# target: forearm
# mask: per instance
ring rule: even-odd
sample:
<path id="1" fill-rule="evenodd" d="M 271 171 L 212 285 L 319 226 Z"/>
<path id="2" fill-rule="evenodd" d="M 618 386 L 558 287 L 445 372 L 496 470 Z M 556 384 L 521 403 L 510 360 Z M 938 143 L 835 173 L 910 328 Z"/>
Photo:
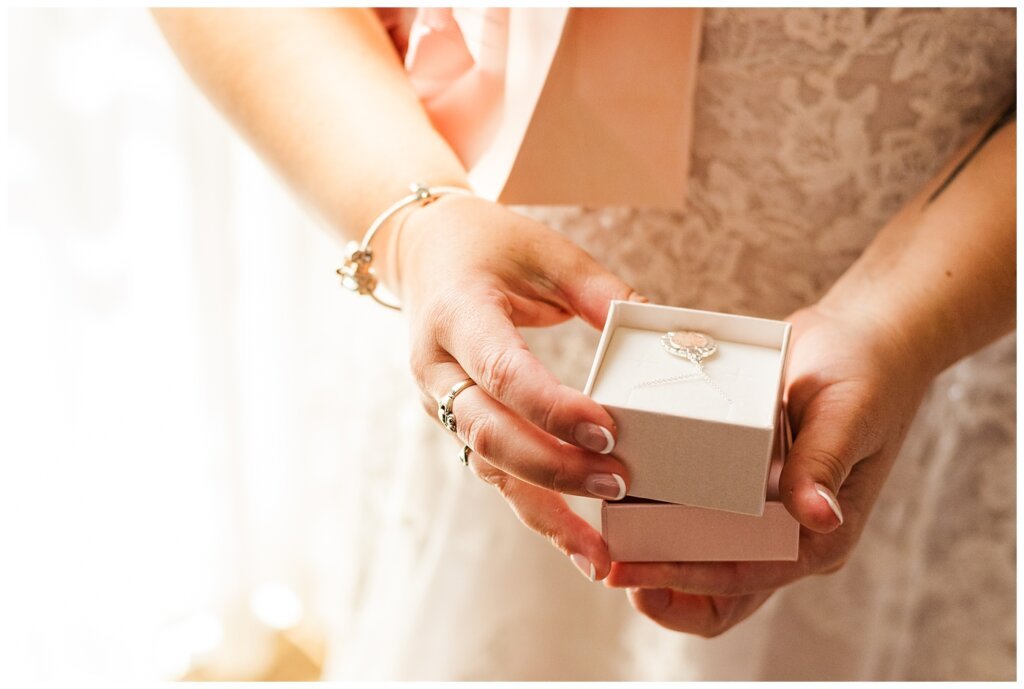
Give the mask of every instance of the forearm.
<path id="1" fill-rule="evenodd" d="M 192 78 L 299 195 L 345 237 L 358 239 L 375 216 L 407 192 L 409 182 L 466 186 L 465 170 L 447 144 L 431 125 L 384 30 L 371 9 L 347 9 L 196 9 L 154 10 L 157 22 Z"/>
<path id="2" fill-rule="evenodd" d="M 820 305 L 829 310 L 866 317 L 900 336 L 915 354 L 916 362 L 927 375 L 936 373 L 1009 331 L 1015 320 L 1016 202 L 1015 121 L 1009 121 L 994 132 L 979 149 L 980 132 L 879 234 L 862 256 L 824 297 Z"/>

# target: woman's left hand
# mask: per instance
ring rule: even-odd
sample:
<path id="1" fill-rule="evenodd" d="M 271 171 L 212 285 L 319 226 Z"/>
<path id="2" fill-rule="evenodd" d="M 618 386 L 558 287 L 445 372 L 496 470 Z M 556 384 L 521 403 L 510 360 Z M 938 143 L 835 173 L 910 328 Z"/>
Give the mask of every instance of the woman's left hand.
<path id="1" fill-rule="evenodd" d="M 789 414 L 796 436 L 780 480 L 781 500 L 801 525 L 799 560 L 791 562 L 614 563 L 605 585 L 630 588 L 629 597 L 635 608 L 661 625 L 674 630 L 710 637 L 724 632 L 754 612 L 778 588 L 809 575 L 835 572 L 846 562 L 861 533 L 933 374 L 927 360 L 893 328 L 867 316 L 829 312 L 821 304 L 797 312 L 789 319 L 793 325 L 793 340 L 786 380 Z"/>

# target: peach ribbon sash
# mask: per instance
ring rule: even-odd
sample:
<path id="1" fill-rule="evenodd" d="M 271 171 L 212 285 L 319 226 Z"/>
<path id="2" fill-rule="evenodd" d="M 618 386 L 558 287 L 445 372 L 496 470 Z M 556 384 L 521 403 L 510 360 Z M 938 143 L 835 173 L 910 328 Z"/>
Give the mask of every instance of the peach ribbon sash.
<path id="1" fill-rule="evenodd" d="M 422 8 L 411 10 L 378 10 L 400 53 L 404 47 L 405 67 L 433 123 L 468 169 L 471 186 L 484 197 L 515 204 L 634 205 L 682 209 L 685 197 L 701 15 L 699 9 L 509 8 Z"/>

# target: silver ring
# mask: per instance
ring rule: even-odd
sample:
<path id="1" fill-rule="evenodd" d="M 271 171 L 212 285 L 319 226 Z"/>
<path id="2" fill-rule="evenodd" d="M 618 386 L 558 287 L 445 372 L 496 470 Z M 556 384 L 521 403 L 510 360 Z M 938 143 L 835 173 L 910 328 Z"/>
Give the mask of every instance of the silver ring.
<path id="1" fill-rule="evenodd" d="M 438 405 L 437 414 L 439 420 L 446 429 L 454 433 L 457 429 L 456 419 L 452 410 L 452 406 L 455 399 L 461 392 L 467 388 L 476 384 L 473 380 L 467 378 L 454 385 L 446 395 L 439 400 Z"/>
<path id="2" fill-rule="evenodd" d="M 469 463 L 469 453 L 471 452 L 471 448 L 465 444 L 459 454 L 459 458 L 462 465 L 468 467 Z"/>

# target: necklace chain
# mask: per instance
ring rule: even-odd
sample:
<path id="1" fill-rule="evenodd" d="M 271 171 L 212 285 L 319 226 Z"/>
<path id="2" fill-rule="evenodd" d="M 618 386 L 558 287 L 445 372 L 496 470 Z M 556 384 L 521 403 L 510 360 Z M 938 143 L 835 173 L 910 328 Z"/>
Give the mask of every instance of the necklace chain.
<path id="1" fill-rule="evenodd" d="M 698 370 L 694 373 L 651 380 L 633 386 L 633 390 L 657 386 L 665 384 L 697 379 L 703 380 L 711 389 L 731 406 L 734 402 L 718 383 L 708 375 L 703 364 L 703 358 L 714 353 L 717 348 L 717 343 L 700 334 L 695 334 L 705 338 L 705 343 L 701 346 L 684 348 L 676 346 L 672 340 L 673 332 L 662 337 L 663 345 L 669 353 L 687 359 Z"/>
<path id="2" fill-rule="evenodd" d="M 735 403 L 710 376 L 706 372 L 701 360 L 695 357 L 691 358 L 687 357 L 696 367 L 698 371 L 698 375 L 720 396 L 731 406 Z"/>

